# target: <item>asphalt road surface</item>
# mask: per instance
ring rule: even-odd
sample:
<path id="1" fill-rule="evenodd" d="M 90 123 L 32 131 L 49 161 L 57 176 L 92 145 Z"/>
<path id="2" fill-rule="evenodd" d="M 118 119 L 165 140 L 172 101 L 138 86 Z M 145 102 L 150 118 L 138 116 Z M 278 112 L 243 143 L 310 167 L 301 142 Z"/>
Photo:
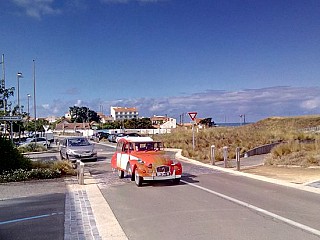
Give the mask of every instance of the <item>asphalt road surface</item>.
<path id="1" fill-rule="evenodd" d="M 128 178 L 118 179 L 117 174 L 110 169 L 109 163 L 111 157 L 111 153 L 104 160 L 96 163 L 91 163 L 86 165 L 98 183 L 102 192 L 127 236 L 130 240 L 141 239 L 230 239 L 244 240 L 253 239 L 320 239 L 320 211 L 319 206 L 320 198 L 318 194 L 306 192 L 290 188 L 230 174 L 183 162 L 184 171 L 182 181 L 179 185 L 174 185 L 170 182 L 148 182 L 139 188 Z"/>
<path id="2" fill-rule="evenodd" d="M 203 239 L 235 239 L 239 240 L 262 239 L 302 239 L 306 240 L 320 239 L 320 195 L 235 175 L 183 162 L 184 173 L 180 185 L 175 185 L 170 182 L 149 182 L 138 188 L 129 178 L 119 179 L 116 173 L 110 169 L 110 160 L 115 148 L 109 146 L 97 145 L 98 155 L 98 162 L 85 162 L 85 167 L 89 170 L 128 238 L 132 240 L 139 239 L 182 239 L 186 240 Z M 0 185 L 0 235 L 0 239 L 63 239 L 64 227 L 64 206 L 66 187 L 63 180 L 25 183 L 12 183 L 13 188 Z M 15 189 L 14 193 L 9 191 Z M 45 157 L 52 158 L 50 155 Z"/>
<path id="3" fill-rule="evenodd" d="M 63 239 L 64 233 L 64 212 L 66 187 L 63 179 L 54 179 L 56 180 L 37 181 L 3 184 L 0 185 L 0 240 L 32 240 L 37 239 L 41 240 L 45 239 L 52 240 Z"/>

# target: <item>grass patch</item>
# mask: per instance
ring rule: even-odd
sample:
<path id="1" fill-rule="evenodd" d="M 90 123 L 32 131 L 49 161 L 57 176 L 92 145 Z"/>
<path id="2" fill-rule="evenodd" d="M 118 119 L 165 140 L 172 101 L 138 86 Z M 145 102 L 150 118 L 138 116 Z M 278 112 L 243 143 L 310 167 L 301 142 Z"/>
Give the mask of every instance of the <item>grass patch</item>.
<path id="1" fill-rule="evenodd" d="M 165 146 L 171 148 L 178 148 L 182 149 L 182 155 L 186 157 L 194 159 L 206 163 L 210 161 L 210 155 L 211 145 L 215 145 L 215 157 L 216 161 L 223 161 L 223 154 L 222 147 L 228 146 L 228 159 L 235 159 L 236 148 L 240 147 L 242 155 L 249 150 L 262 145 L 278 142 L 288 142 L 288 144 L 279 146 L 275 151 L 272 158 L 278 159 L 277 154 L 282 156 L 291 154 L 291 158 L 296 158 L 296 161 L 291 161 L 292 163 L 306 166 L 310 164 L 314 165 L 319 164 L 318 160 L 320 144 L 300 144 L 299 142 L 309 141 L 314 142 L 319 142 L 319 136 L 315 133 L 302 131 L 302 129 L 307 128 L 320 126 L 320 115 L 315 116 L 287 117 L 274 117 L 265 119 L 256 123 L 237 127 L 217 127 L 205 129 L 200 129 L 195 134 L 195 147 L 193 150 L 192 141 L 192 129 L 177 128 L 172 134 L 155 135 L 154 139 L 163 141 Z M 281 157 L 278 164 L 283 163 L 285 158 Z"/>

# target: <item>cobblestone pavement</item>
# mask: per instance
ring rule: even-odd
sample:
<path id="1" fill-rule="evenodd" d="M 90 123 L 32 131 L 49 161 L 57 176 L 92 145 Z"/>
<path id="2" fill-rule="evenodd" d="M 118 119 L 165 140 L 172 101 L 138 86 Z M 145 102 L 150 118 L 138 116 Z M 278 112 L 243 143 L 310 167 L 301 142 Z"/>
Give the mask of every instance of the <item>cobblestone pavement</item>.
<path id="1" fill-rule="evenodd" d="M 88 197 L 87 193 L 83 186 L 78 185 L 76 178 L 66 179 L 68 191 L 66 194 L 65 205 L 65 223 L 64 225 L 65 229 L 64 240 L 98 240 L 102 239 L 97 228 L 95 218 Z"/>

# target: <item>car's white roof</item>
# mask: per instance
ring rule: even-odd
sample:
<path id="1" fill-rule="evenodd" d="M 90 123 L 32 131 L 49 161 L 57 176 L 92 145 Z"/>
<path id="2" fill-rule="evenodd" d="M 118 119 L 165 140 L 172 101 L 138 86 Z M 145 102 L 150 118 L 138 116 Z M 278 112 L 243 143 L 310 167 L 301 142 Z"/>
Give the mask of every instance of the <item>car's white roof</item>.
<path id="1" fill-rule="evenodd" d="M 135 142 L 153 142 L 154 140 L 150 137 L 137 137 L 123 136 L 125 137 L 120 137 L 120 139 L 125 139 L 126 141 Z"/>

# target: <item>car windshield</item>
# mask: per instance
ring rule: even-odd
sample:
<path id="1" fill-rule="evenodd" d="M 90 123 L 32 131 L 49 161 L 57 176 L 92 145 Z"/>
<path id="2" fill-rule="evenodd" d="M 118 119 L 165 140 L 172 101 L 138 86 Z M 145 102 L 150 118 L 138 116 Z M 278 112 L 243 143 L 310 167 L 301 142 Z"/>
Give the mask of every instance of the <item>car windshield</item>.
<path id="1" fill-rule="evenodd" d="M 86 146 L 90 145 L 89 141 L 87 139 L 83 138 L 77 138 L 75 139 L 69 139 L 68 145 L 71 146 Z"/>
<path id="2" fill-rule="evenodd" d="M 162 145 L 161 142 L 138 142 L 140 143 L 135 143 L 135 150 L 138 151 L 156 151 L 154 150 L 158 151 L 162 149 Z"/>

